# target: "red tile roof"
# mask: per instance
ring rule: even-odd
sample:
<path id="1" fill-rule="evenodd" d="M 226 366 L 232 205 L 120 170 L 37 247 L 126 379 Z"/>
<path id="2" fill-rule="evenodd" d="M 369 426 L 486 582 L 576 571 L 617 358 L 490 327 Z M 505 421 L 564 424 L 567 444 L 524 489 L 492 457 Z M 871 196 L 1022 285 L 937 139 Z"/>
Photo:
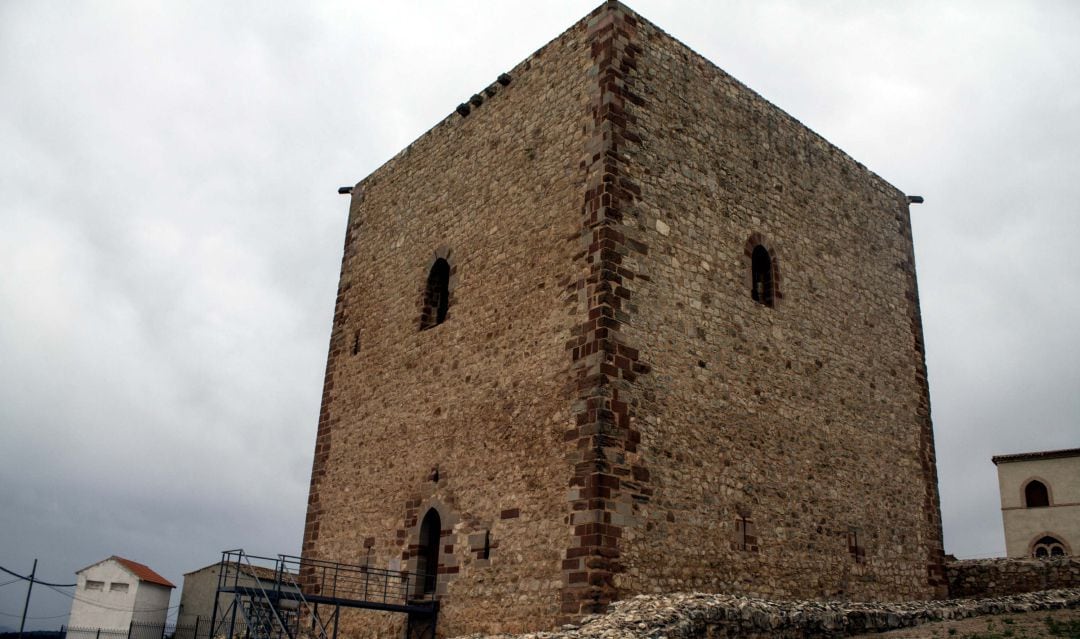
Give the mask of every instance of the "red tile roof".
<path id="1" fill-rule="evenodd" d="M 153 583 L 175 589 L 175 585 L 170 582 L 152 569 L 145 565 L 128 559 L 113 555 L 111 558 L 119 563 L 136 575 L 142 581 Z"/>
<path id="2" fill-rule="evenodd" d="M 267 567 L 255 565 L 242 565 L 234 561 L 225 563 L 227 570 L 227 574 L 237 571 L 244 575 L 253 576 L 263 579 L 275 579 L 278 574 L 276 568 Z M 224 563 L 219 561 L 190 572 L 183 574 L 185 576 L 211 569 L 219 569 Z M 296 577 L 296 573 L 286 570 L 284 574 L 288 577 Z"/>

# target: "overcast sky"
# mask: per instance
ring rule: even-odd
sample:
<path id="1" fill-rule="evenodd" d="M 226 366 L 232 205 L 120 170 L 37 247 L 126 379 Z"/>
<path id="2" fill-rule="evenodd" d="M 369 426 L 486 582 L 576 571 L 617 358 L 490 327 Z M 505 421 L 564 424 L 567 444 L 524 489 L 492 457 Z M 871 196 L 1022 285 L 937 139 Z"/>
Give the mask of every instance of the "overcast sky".
<path id="1" fill-rule="evenodd" d="M 102 2 L 0 1 L 0 566 L 26 573 L 37 556 L 41 579 L 71 583 L 74 571 L 115 553 L 148 564 L 180 586 L 182 574 L 218 560 L 221 549 L 239 547 L 262 554 L 298 553 L 348 201 L 335 188 L 357 182 L 476 92 L 590 11 L 600 0 L 476 2 Z M 1080 221 L 1080 4 L 1069 2 L 672 2 L 637 0 L 631 6 L 906 192 L 927 198 L 912 213 L 938 455 L 946 550 L 962 557 L 1004 554 L 993 454 L 1080 446 Z M 54 628 L 65 622 L 70 599 L 35 587 L 29 628 Z M 17 626 L 25 584 L 0 585 L 0 626 Z"/>

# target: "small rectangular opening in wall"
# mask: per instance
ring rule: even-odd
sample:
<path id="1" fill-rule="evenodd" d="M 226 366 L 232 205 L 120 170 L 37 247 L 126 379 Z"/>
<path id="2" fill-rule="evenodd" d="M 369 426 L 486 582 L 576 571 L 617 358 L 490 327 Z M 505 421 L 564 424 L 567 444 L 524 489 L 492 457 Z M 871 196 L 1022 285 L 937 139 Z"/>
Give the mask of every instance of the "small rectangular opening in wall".
<path id="1" fill-rule="evenodd" d="M 470 534 L 468 539 L 470 552 L 475 556 L 476 560 L 489 560 L 491 555 L 491 550 L 497 545 L 492 543 L 490 529 L 479 532 Z"/>
<path id="2" fill-rule="evenodd" d="M 129 584 L 122 582 L 111 582 L 109 588 L 109 590 L 113 592 L 127 592 L 129 589 Z"/>
<path id="3" fill-rule="evenodd" d="M 739 515 L 735 522 L 735 535 L 734 546 L 736 550 L 751 552 L 756 552 L 759 550 L 753 521 L 747 517 Z"/>
<path id="4" fill-rule="evenodd" d="M 849 553 L 855 561 L 857 563 L 865 563 L 865 549 L 862 544 L 858 530 L 851 530 L 848 534 L 848 547 Z"/>
<path id="5" fill-rule="evenodd" d="M 85 590 L 91 591 L 89 590 L 102 591 L 104 588 L 104 581 L 87 580 L 85 584 Z"/>

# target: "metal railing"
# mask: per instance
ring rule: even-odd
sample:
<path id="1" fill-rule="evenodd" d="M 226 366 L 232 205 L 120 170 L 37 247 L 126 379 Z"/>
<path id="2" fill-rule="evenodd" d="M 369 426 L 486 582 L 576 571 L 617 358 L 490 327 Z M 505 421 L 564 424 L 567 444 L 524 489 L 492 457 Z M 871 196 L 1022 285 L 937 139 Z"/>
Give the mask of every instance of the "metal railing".
<path id="1" fill-rule="evenodd" d="M 204 620 L 200 626 L 198 619 L 194 624 L 169 624 L 150 622 L 131 621 L 126 629 L 85 627 L 75 626 L 67 627 L 65 633 L 65 639 L 197 639 L 201 637 L 209 638 L 209 625 Z"/>
<path id="2" fill-rule="evenodd" d="M 287 604 L 282 606 L 283 596 L 291 594 L 282 585 L 277 561 L 269 558 L 249 556 L 241 550 L 224 551 L 222 561 L 219 565 L 217 595 L 214 608 L 214 637 L 223 634 L 228 638 L 241 637 L 259 639 L 296 639 L 298 632 L 299 608 Z M 231 593 L 231 599 L 219 619 L 217 612 L 222 593 Z M 237 615 L 242 623 L 238 628 Z M 272 562 L 273 568 L 263 564 Z"/>
<path id="3" fill-rule="evenodd" d="M 177 623 L 172 629 L 171 634 L 167 629 L 165 639 L 211 639 L 211 623 L 204 617 L 196 616 L 193 621 L 186 623 Z"/>
<path id="4" fill-rule="evenodd" d="M 411 601 L 424 598 L 415 592 L 417 583 L 423 583 L 422 577 L 409 572 L 380 569 L 362 565 L 355 565 L 283 555 L 279 558 L 288 571 L 299 575 L 299 584 L 307 594 L 338 599 L 376 603 L 406 605 Z"/>
<path id="5" fill-rule="evenodd" d="M 65 637 L 68 639 L 127 639 L 130 630 L 124 629 L 111 629 L 84 627 L 67 627 Z M 157 636 L 159 639 L 163 634 L 163 628 L 159 625 Z"/>
<path id="6" fill-rule="evenodd" d="M 414 592 L 426 584 L 425 575 L 284 555 L 272 558 L 250 555 L 238 549 L 223 552 L 218 575 L 218 593 L 214 606 L 212 636 L 248 639 L 297 639 L 301 634 L 318 639 L 336 639 L 340 606 L 433 614 L 437 610 L 433 595 Z M 330 605 L 334 610 L 325 622 L 319 613 L 319 605 Z M 301 633 L 301 621 L 310 621 L 310 629 Z M 222 594 L 232 598 L 222 605 Z"/>
<path id="7" fill-rule="evenodd" d="M 293 578 L 299 573 L 299 569 L 295 572 L 290 571 L 280 555 L 279 558 L 277 576 L 277 580 L 279 584 L 285 585 L 295 592 L 298 598 L 298 609 L 310 616 L 312 633 L 324 638 L 328 636 L 328 630 L 318 613 L 317 607 L 312 607 L 305 597 L 299 583 Z M 337 628 L 338 614 L 336 610 L 333 618 L 334 628 L 333 639 L 337 637 Z"/>

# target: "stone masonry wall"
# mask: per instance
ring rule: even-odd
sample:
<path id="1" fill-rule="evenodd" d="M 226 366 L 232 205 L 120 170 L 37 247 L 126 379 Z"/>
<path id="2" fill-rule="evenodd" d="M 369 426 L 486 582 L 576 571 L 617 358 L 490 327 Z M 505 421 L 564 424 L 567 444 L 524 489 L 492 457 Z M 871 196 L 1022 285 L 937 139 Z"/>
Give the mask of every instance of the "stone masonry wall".
<path id="1" fill-rule="evenodd" d="M 415 571 L 423 516 L 433 507 L 440 515 L 439 634 L 519 632 L 553 627 L 636 593 L 699 590 L 792 598 L 918 598 L 944 594 L 933 443 L 907 205 L 903 194 L 620 3 L 610 1 L 481 92 L 361 183 L 353 191 L 312 474 L 303 554 L 315 558 Z M 447 322 L 425 330 L 425 279 L 438 258 L 450 263 Z M 776 285 L 773 307 L 751 300 L 751 253 L 758 244 L 770 250 Z M 390 636 L 401 629 L 400 617 L 350 611 L 342 624 L 346 637 Z"/>
<path id="2" fill-rule="evenodd" d="M 1080 588 L 1080 557 L 1061 557 L 1049 559 L 987 559 L 951 561 L 945 564 L 949 587 L 949 596 L 955 598 L 980 597 L 994 597 L 1053 589 L 1070 588 Z"/>
<path id="3" fill-rule="evenodd" d="M 905 195 L 693 52 L 617 5 L 612 67 L 618 70 L 607 102 L 616 108 L 614 183 L 621 186 L 612 284 L 619 301 L 612 330 L 638 367 L 612 384 L 612 406 L 626 406 L 627 418 L 613 432 L 628 444 L 607 449 L 614 475 L 610 535 L 618 562 L 609 581 L 618 594 L 704 590 L 772 596 L 868 599 L 925 598 L 944 595 L 939 509 L 908 210 Z M 751 252 L 757 244 L 769 249 L 777 280 L 773 308 L 751 299 Z"/>
<path id="4" fill-rule="evenodd" d="M 429 508 L 437 508 L 442 518 L 439 596 L 446 601 L 439 616 L 439 633 L 521 631 L 551 626 L 558 613 L 563 582 L 560 564 L 568 535 L 566 493 L 571 471 L 564 456 L 564 433 L 573 423 L 568 387 L 571 361 L 564 349 L 579 314 L 576 299 L 566 299 L 565 287 L 576 278 L 583 173 L 579 165 L 585 146 L 583 124 L 588 58 L 581 23 L 507 73 L 509 84 L 493 83 L 354 188 L 320 418 L 304 547 L 305 556 L 414 571 L 420 523 Z M 446 258 L 451 266 L 449 311 L 445 323 L 420 331 L 421 305 L 429 269 L 437 258 Z M 347 637 L 392 636 L 403 616 L 350 611 L 342 625 Z"/>

